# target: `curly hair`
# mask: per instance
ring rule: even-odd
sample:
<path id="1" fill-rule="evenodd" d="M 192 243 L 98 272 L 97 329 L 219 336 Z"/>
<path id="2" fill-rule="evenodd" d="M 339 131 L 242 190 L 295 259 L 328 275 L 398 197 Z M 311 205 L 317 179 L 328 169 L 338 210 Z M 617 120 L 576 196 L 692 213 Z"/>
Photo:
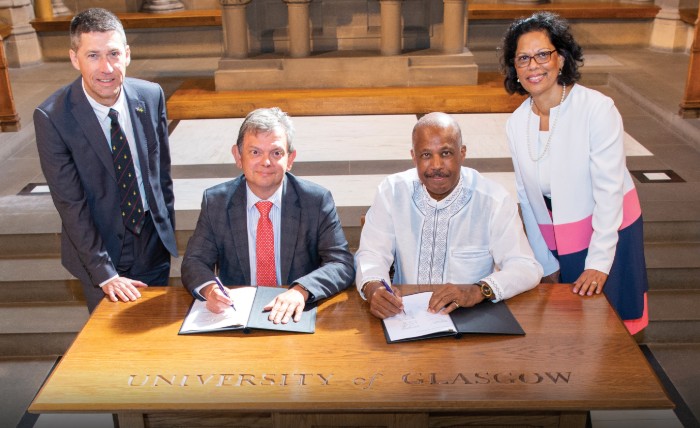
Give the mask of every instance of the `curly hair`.
<path id="1" fill-rule="evenodd" d="M 514 60 L 519 39 L 524 34 L 535 31 L 541 31 L 545 32 L 559 55 L 564 57 L 565 61 L 557 82 L 561 84 L 571 85 L 579 80 L 581 75 L 578 69 L 583 63 L 583 52 L 581 47 L 575 40 L 569 29 L 569 24 L 565 19 L 556 14 L 549 12 L 536 12 L 530 17 L 518 19 L 512 23 L 504 35 L 502 47 L 502 55 L 500 59 L 501 70 L 504 75 L 504 87 L 509 94 L 517 93 L 523 95 L 528 93 L 518 81 Z"/>

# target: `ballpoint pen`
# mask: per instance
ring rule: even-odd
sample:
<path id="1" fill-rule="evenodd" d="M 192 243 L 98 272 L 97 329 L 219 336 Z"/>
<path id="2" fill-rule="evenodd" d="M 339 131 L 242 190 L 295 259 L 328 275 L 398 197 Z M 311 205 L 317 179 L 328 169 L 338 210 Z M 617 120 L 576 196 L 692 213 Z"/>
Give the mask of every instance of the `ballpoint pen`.
<path id="1" fill-rule="evenodd" d="M 224 295 L 225 296 L 230 299 L 230 296 L 227 290 L 223 285 L 218 277 L 215 277 L 215 280 L 217 285 L 220 290 Z M 231 306 L 235 312 L 235 310 L 236 310 L 232 300 Z"/>
<path id="2" fill-rule="evenodd" d="M 396 295 L 390 285 L 382 278 L 380 281 L 381 283 L 385 288 L 391 295 L 396 296 Z M 405 310 L 402 310 L 402 311 L 404 315 L 406 314 Z"/>

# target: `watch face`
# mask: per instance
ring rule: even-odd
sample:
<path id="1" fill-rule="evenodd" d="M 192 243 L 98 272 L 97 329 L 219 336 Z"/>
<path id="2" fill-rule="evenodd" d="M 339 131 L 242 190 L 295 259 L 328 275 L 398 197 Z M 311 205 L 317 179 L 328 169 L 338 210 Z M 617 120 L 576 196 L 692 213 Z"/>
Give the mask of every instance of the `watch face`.
<path id="1" fill-rule="evenodd" d="M 493 292 L 489 284 L 482 284 L 481 287 L 481 291 L 483 295 L 487 298 L 491 298 L 493 296 Z"/>

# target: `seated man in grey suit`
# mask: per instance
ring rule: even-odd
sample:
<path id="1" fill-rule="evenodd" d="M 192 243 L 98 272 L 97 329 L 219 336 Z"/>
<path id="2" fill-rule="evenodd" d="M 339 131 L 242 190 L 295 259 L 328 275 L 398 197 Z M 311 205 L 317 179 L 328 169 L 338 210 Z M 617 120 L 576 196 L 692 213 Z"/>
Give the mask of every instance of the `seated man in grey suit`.
<path id="1" fill-rule="evenodd" d="M 292 286 L 265 307 L 270 311 L 269 319 L 276 323 L 287 323 L 290 318 L 299 322 L 305 304 L 328 297 L 348 287 L 354 279 L 353 259 L 341 226 L 331 194 L 327 189 L 289 174 L 296 154 L 293 144 L 294 128 L 289 117 L 278 108 L 254 110 L 245 118 L 232 151 L 237 166 L 243 170 L 243 176 L 208 189 L 204 193 L 201 211 L 194 233 L 187 246 L 182 265 L 182 279 L 185 286 L 197 299 L 205 299 L 209 310 L 218 314 L 233 303 L 216 285 L 215 270 L 219 272 L 221 282 L 227 285 Z"/>

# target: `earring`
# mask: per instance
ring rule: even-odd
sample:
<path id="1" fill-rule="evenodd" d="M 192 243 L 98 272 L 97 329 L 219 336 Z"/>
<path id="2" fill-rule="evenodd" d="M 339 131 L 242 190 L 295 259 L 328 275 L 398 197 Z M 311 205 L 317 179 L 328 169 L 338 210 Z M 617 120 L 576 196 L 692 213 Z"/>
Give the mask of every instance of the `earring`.
<path id="1" fill-rule="evenodd" d="M 558 75 L 561 76 L 562 74 L 562 69 L 559 69 L 559 71 Z"/>
<path id="2" fill-rule="evenodd" d="M 517 82 L 520 83 L 520 79 L 518 77 Z"/>

